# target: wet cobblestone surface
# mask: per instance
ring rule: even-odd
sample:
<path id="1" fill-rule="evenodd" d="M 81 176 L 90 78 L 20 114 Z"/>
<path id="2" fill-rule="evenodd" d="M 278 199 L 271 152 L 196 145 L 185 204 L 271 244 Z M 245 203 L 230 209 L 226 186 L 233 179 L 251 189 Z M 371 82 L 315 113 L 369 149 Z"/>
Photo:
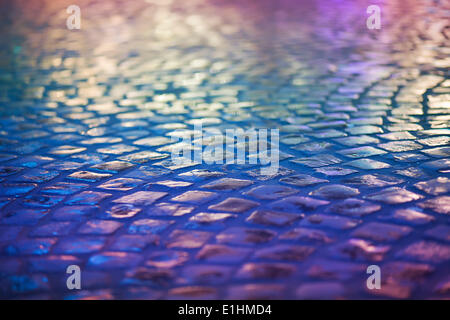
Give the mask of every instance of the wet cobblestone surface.
<path id="1" fill-rule="evenodd" d="M 2 1 L 0 66 L 0 297 L 10 298 L 112 299 L 116 298 L 179 299 L 429 298 L 450 298 L 450 177 L 450 86 L 449 7 L 438 1 L 386 1 L 382 4 L 382 30 L 366 29 L 366 1 L 310 1 L 307 5 L 292 1 L 99 1 L 77 0 L 82 12 L 82 30 L 66 30 L 67 6 L 76 1 Z M 170 133 L 182 129 L 181 135 L 192 135 L 195 123 L 202 123 L 204 128 L 278 128 L 280 132 L 280 170 L 275 175 L 261 176 L 258 165 L 176 165 L 170 161 Z M 82 291 L 66 289 L 66 268 L 73 263 L 82 269 Z M 383 279 L 380 291 L 366 289 L 367 265 L 380 265 Z"/>

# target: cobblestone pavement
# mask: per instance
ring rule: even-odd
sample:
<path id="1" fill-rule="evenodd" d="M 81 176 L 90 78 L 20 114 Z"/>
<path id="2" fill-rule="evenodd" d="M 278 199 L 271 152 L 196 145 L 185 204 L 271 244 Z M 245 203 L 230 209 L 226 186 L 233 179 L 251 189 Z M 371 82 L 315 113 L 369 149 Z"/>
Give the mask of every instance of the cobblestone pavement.
<path id="1" fill-rule="evenodd" d="M 382 11 L 382 29 L 366 29 L 367 1 L 248 1 L 79 0 L 17 1 L 1 4 L 0 91 L 0 296 L 4 298 L 67 298 L 226 299 L 381 298 L 450 298 L 450 179 L 450 83 L 449 8 L 440 1 L 377 1 Z M 261 176 L 258 165 L 177 165 L 170 161 L 171 133 L 177 130 L 180 136 L 190 135 L 198 122 L 205 128 L 278 128 L 280 132 L 280 171 L 272 176 Z M 73 264 L 82 267 L 82 291 L 66 289 L 66 267 Z M 82 30 L 66 29 L 66 7 L 72 3 L 81 6 Z M 375 264 L 381 266 L 381 290 L 366 289 L 367 266 Z"/>

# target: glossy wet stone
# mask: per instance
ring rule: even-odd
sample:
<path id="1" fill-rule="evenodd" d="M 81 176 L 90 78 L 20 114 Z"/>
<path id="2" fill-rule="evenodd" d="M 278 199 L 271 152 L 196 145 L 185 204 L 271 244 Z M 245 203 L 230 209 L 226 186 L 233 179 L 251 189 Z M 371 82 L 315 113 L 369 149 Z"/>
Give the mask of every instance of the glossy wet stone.
<path id="1" fill-rule="evenodd" d="M 319 230 L 310 229 L 306 228 L 295 228 L 295 229 L 288 231 L 280 236 L 280 239 L 292 240 L 304 242 L 319 243 L 330 243 L 334 241 L 326 232 Z"/>
<path id="2" fill-rule="evenodd" d="M 0 194 L 3 196 L 18 196 L 22 194 L 25 194 L 34 189 L 34 188 L 38 186 L 36 184 L 26 183 L 15 183 L 11 184 L 9 183 L 5 183 L 0 185 Z"/>
<path id="3" fill-rule="evenodd" d="M 285 261 L 303 261 L 316 250 L 312 247 L 293 245 L 278 245 L 278 246 L 261 249 L 255 252 L 254 257 L 260 259 L 274 260 Z"/>
<path id="4" fill-rule="evenodd" d="M 192 229 L 199 229 L 203 228 L 208 229 L 219 229 L 224 228 L 227 221 L 232 219 L 237 216 L 229 213 L 211 213 L 201 212 L 191 217 L 185 225 L 185 228 Z"/>
<path id="5" fill-rule="evenodd" d="M 287 176 L 295 173 L 295 171 L 290 169 L 285 168 L 280 166 L 277 171 L 277 172 L 266 174 L 268 173 L 262 174 L 260 169 L 255 169 L 247 171 L 246 170 L 246 174 L 254 179 L 261 181 L 266 181 L 271 180 L 278 177 Z"/>
<path id="6" fill-rule="evenodd" d="M 450 153 L 448 51 L 444 1 L 411 0 L 406 11 L 400 2 L 381 6 L 383 30 L 367 30 L 364 17 L 368 4 L 336 0 L 331 6 L 323 1 L 136 1 L 77 1 L 82 10 L 82 30 L 68 30 L 64 23 L 67 5 L 60 1 L 40 3 L 15 1 L 0 5 L 0 11 L 7 13 L 0 51 L 0 298 L 135 299 L 407 299 L 450 298 L 448 271 L 450 241 L 448 235 Z M 278 171 L 263 175 L 260 156 L 269 156 L 269 151 L 251 149 L 250 142 L 237 137 L 219 153 L 203 152 L 203 161 L 175 161 L 171 152 L 182 146 L 187 152 L 212 151 L 223 143 L 215 139 L 228 129 L 279 129 L 279 152 Z M 82 291 L 66 292 L 66 267 L 74 263 L 82 268 Z M 377 290 L 366 289 L 368 264 L 380 265 L 383 285 Z M 246 164 L 226 163 L 231 151 L 245 151 Z"/>
<path id="7" fill-rule="evenodd" d="M 170 203 L 160 202 L 153 207 L 148 210 L 147 213 L 150 216 L 182 216 L 188 214 L 193 211 L 196 207 L 178 204 L 174 204 Z"/>
<path id="8" fill-rule="evenodd" d="M 165 186 L 163 187 L 174 188 L 179 188 L 188 187 L 192 185 L 192 183 L 187 182 L 183 181 L 167 180 L 162 180 L 164 181 L 160 181 L 148 184 L 147 187 L 150 188 L 151 188 L 152 185 Z"/>
<path id="9" fill-rule="evenodd" d="M 41 274 L 37 274 L 30 276 L 22 274 L 20 276 L 19 274 L 8 277 L 5 277 L 0 280 L 1 292 L 2 296 L 13 296 L 26 294 L 33 293 L 41 291 L 46 291 L 50 288 L 49 285 L 49 280 L 47 276 Z"/>
<path id="10" fill-rule="evenodd" d="M 238 278 L 247 279 L 269 279 L 273 280 L 288 277 L 294 273 L 296 269 L 293 265 L 280 263 L 248 263 L 243 265 L 241 269 L 238 271 L 237 276 Z"/>
<path id="11" fill-rule="evenodd" d="M 395 152 L 402 152 L 415 150 L 423 148 L 420 145 L 412 141 L 393 141 L 395 142 L 391 142 L 383 144 L 380 144 L 377 146 L 388 151 Z"/>
<path id="12" fill-rule="evenodd" d="M 105 178 L 111 177 L 111 174 L 98 173 L 85 171 L 80 171 L 82 172 L 76 172 L 69 175 L 68 178 L 71 179 L 84 181 L 91 182 L 95 182 Z"/>
<path id="13" fill-rule="evenodd" d="M 382 261 L 387 253 L 390 249 L 390 246 L 384 245 L 376 245 L 368 241 L 360 239 L 351 239 L 343 243 L 337 245 L 331 250 L 330 255 L 333 256 L 344 258 L 354 261 L 366 261 L 377 262 Z"/>
<path id="14" fill-rule="evenodd" d="M 382 150 L 377 149 L 373 147 L 368 146 L 366 147 L 362 147 L 349 149 L 345 149 L 341 151 L 340 150 L 340 154 L 350 158 L 363 158 L 376 155 L 385 154 L 386 152 Z"/>
<path id="15" fill-rule="evenodd" d="M 435 269 L 431 265 L 420 263 L 415 263 L 395 261 L 384 265 L 384 269 L 386 274 L 386 279 L 394 279 L 398 281 L 411 282 L 411 283 L 418 282 L 422 282 L 429 276 L 433 273 Z"/>
<path id="16" fill-rule="evenodd" d="M 235 228 L 230 228 L 218 234 L 216 238 L 219 243 L 243 245 L 252 245 L 264 243 L 269 242 L 275 237 L 276 233 L 272 231 L 257 229 L 253 229 L 237 227 L 233 227 Z"/>
<path id="17" fill-rule="evenodd" d="M 200 204 L 208 202 L 217 197 L 217 193 L 204 191 L 188 191 L 184 193 L 171 199 L 172 201 L 188 203 L 195 204 Z"/>
<path id="18" fill-rule="evenodd" d="M 20 254 L 29 255 L 44 255 L 49 253 L 50 249 L 56 241 L 55 239 L 48 238 L 50 239 L 27 240 L 23 240 L 10 245 L 3 249 L 3 252 L 9 255 L 22 255 Z"/>
<path id="19" fill-rule="evenodd" d="M 319 260 L 315 262 L 310 266 L 306 272 L 308 276 L 313 279 L 326 280 L 339 280 L 344 281 L 356 276 L 362 272 L 366 269 L 364 263 L 359 263 L 343 261 L 333 261 L 333 263 L 329 260 Z"/>
<path id="20" fill-rule="evenodd" d="M 437 196 L 438 195 L 448 193 L 450 192 L 450 179 L 446 177 L 439 177 L 437 178 L 432 180 L 419 182 L 420 183 L 415 184 L 415 187 L 429 194 Z"/>
<path id="21" fill-rule="evenodd" d="M 389 215 L 382 218 L 382 219 L 396 221 L 414 225 L 419 225 L 426 224 L 436 219 L 432 216 L 413 209 L 399 209 Z"/>
<path id="22" fill-rule="evenodd" d="M 261 186 L 253 188 L 244 194 L 250 196 L 250 197 L 259 199 L 264 200 L 272 200 L 288 196 L 294 194 L 298 192 L 297 190 L 289 187 L 280 186 L 276 185 L 269 185 L 265 186 Z"/>
<path id="23" fill-rule="evenodd" d="M 79 238 L 73 238 L 65 239 L 59 242 L 54 248 L 54 252 L 60 254 L 83 254 L 95 252 L 99 251 L 104 247 L 105 243 L 105 238 L 95 238 L 85 239 L 81 237 Z"/>
<path id="24" fill-rule="evenodd" d="M 398 253 L 397 256 L 407 258 L 418 261 L 436 263 L 441 263 L 450 260 L 450 246 L 431 241 L 420 241 L 412 244 L 407 247 Z"/>
<path id="25" fill-rule="evenodd" d="M 122 161 L 110 161 L 112 162 L 108 162 L 97 164 L 91 167 L 91 168 L 103 171 L 115 173 L 128 169 L 133 167 L 134 165 L 128 162 Z"/>
<path id="26" fill-rule="evenodd" d="M 138 191 L 129 195 L 121 197 L 113 201 L 113 202 L 118 203 L 136 205 L 141 206 L 145 206 L 150 205 L 159 199 L 167 195 L 167 193 L 163 192 L 142 191 Z"/>
<path id="27" fill-rule="evenodd" d="M 188 249 L 193 248 L 197 248 L 202 247 L 204 243 L 208 241 L 212 235 L 210 232 L 198 231 L 194 231 L 174 230 L 169 236 L 167 243 L 167 248 L 186 248 Z"/>
<path id="28" fill-rule="evenodd" d="M 313 214 L 308 216 L 300 222 L 300 226 L 311 227 L 321 227 L 334 229 L 338 229 L 343 230 L 353 228 L 362 222 L 359 220 L 336 216 L 331 215 L 317 214 Z"/>
<path id="29" fill-rule="evenodd" d="M 316 178 L 312 176 L 306 175 L 293 175 L 295 176 L 291 176 L 284 178 L 280 179 L 280 182 L 300 187 L 304 187 L 306 186 L 313 185 L 321 183 L 328 182 L 328 180 Z"/>
<path id="30" fill-rule="evenodd" d="M 308 197 L 294 196 L 289 197 L 285 198 L 272 202 L 269 207 L 275 210 L 284 211 L 302 212 L 307 211 L 313 211 L 317 208 L 329 204 L 329 201 L 321 200 Z"/>
<path id="31" fill-rule="evenodd" d="M 55 220 L 74 220 L 72 221 L 81 220 L 88 216 L 95 211 L 96 207 L 90 206 L 64 206 L 55 210 L 52 218 Z"/>
<path id="32" fill-rule="evenodd" d="M 51 194 L 66 195 L 70 195 L 88 187 L 88 185 L 86 184 L 71 183 L 65 182 L 59 182 L 52 185 L 42 188 L 42 192 Z"/>
<path id="33" fill-rule="evenodd" d="M 32 230 L 29 234 L 29 236 L 34 237 L 44 237 L 65 236 L 71 233 L 75 226 L 74 226 L 69 222 L 50 222 L 50 223 L 42 225 Z"/>
<path id="34" fill-rule="evenodd" d="M 139 267 L 126 272 L 124 279 L 122 281 L 123 284 L 128 285 L 149 286 L 159 288 L 166 288 L 174 281 L 175 276 L 172 270 L 166 269 L 159 269 Z"/>
<path id="35" fill-rule="evenodd" d="M 142 151 L 140 152 L 134 153 L 118 157 L 119 160 L 128 161 L 134 163 L 138 163 L 140 164 L 145 163 L 152 160 L 157 160 L 166 158 L 170 155 L 161 153 L 149 151 Z"/>
<path id="36" fill-rule="evenodd" d="M 160 268 L 171 268 L 182 265 L 189 259 L 189 253 L 182 251 L 161 251 L 157 252 L 153 252 L 146 261 L 146 265 L 155 267 Z"/>
<path id="37" fill-rule="evenodd" d="M 38 223 L 40 219 L 44 218 L 50 211 L 43 209 L 23 209 L 23 210 L 11 212 L 12 211 L 2 212 L 2 219 L 1 224 L 6 225 L 33 225 Z"/>
<path id="38" fill-rule="evenodd" d="M 206 245 L 199 251 L 197 255 L 197 259 L 215 263 L 229 263 L 238 262 L 243 260 L 250 254 L 251 250 L 245 248 L 241 248 L 222 245 Z"/>
<path id="39" fill-rule="evenodd" d="M 346 163 L 346 165 L 365 170 L 374 170 L 388 168 L 391 166 L 387 163 L 371 159 L 359 159 L 357 160 L 351 161 Z"/>
<path id="40" fill-rule="evenodd" d="M 285 226 L 292 224 L 296 220 L 301 219 L 303 216 L 299 214 L 294 214 L 290 213 L 273 211 L 265 210 L 257 210 L 250 215 L 246 220 L 247 221 L 256 224 L 272 226 L 280 227 Z"/>
<path id="41" fill-rule="evenodd" d="M 356 185 L 364 187 L 384 187 L 394 185 L 401 184 L 404 180 L 394 177 L 378 174 L 369 174 L 371 175 L 355 176 L 357 177 L 347 178 L 343 180 L 344 183 L 352 185 Z"/>
<path id="42" fill-rule="evenodd" d="M 182 179 L 191 181 L 192 180 L 200 179 L 201 180 L 210 178 L 219 177 L 225 175 L 223 172 L 211 171 L 212 170 L 202 169 L 196 169 L 194 170 L 179 174 L 179 177 Z"/>
<path id="43" fill-rule="evenodd" d="M 91 268 L 111 269 L 128 268 L 138 264 L 141 259 L 139 255 L 134 253 L 114 252 L 104 252 L 104 253 L 96 255 L 91 256 L 88 262 L 88 266 L 93 267 Z"/>
<path id="44" fill-rule="evenodd" d="M 209 267 L 201 266 L 193 266 L 184 268 L 183 273 L 184 278 L 187 282 L 192 284 L 209 285 L 213 285 L 219 283 L 224 284 L 230 277 L 231 271 L 231 267 L 217 266 L 207 266 Z"/>
<path id="45" fill-rule="evenodd" d="M 49 181 L 58 176 L 59 172 L 36 169 L 32 169 L 25 172 L 14 180 L 21 182 L 31 182 L 40 183 L 44 182 Z"/>
<path id="46" fill-rule="evenodd" d="M 315 171 L 319 173 L 321 173 L 327 176 L 343 176 L 358 172 L 357 170 L 347 168 L 331 166 L 330 167 L 326 167 L 316 168 Z"/>
<path id="47" fill-rule="evenodd" d="M 72 255 L 48 255 L 44 257 L 33 258 L 29 260 L 28 265 L 29 263 L 29 268 L 35 272 L 47 272 L 51 273 L 58 272 L 65 272 L 68 265 L 76 264 L 80 263 L 80 259 Z"/>
<path id="48" fill-rule="evenodd" d="M 342 201 L 337 201 L 328 207 L 328 211 L 331 212 L 351 216 L 358 216 L 358 217 L 367 215 L 375 212 L 380 210 L 381 206 L 373 203 L 358 199 L 349 198 Z"/>
<path id="49" fill-rule="evenodd" d="M 66 204 L 71 205 L 90 205 L 90 206 L 98 204 L 103 200 L 107 198 L 111 197 L 111 194 L 102 192 L 86 191 L 80 193 L 69 198 L 70 199 L 66 201 Z"/>
<path id="50" fill-rule="evenodd" d="M 100 216 L 103 218 L 111 218 L 124 219 L 133 217 L 141 211 L 141 208 L 136 207 L 131 204 L 120 204 L 112 207 L 104 214 Z"/>
<path id="51" fill-rule="evenodd" d="M 34 207 L 38 207 L 47 208 L 52 207 L 56 205 L 64 199 L 64 197 L 58 196 L 45 195 L 41 195 L 37 194 L 38 195 L 32 195 L 25 197 L 22 201 L 23 205 L 25 206 Z"/>
<path id="52" fill-rule="evenodd" d="M 319 167 L 338 164 L 342 162 L 340 159 L 333 156 L 320 155 L 318 156 L 313 156 L 306 158 L 300 158 L 291 160 L 292 162 L 314 168 Z"/>
<path id="53" fill-rule="evenodd" d="M 106 182 L 98 186 L 97 187 L 97 188 L 109 190 L 124 191 L 128 191 L 138 186 L 143 183 L 144 183 L 144 181 L 139 179 L 125 178 L 119 178 L 117 179 L 113 179 Z"/>
<path id="54" fill-rule="evenodd" d="M 249 200 L 238 198 L 228 198 L 223 201 L 217 204 L 209 206 L 208 209 L 216 211 L 225 211 L 230 212 L 241 213 L 249 210 L 259 205 L 257 202 Z"/>
<path id="55" fill-rule="evenodd" d="M 78 232 L 82 234 L 97 235 L 105 235 L 114 233 L 114 232 L 122 226 L 122 223 L 116 222 L 117 221 L 97 220 L 90 220 L 84 224 L 79 228 Z"/>
<path id="56" fill-rule="evenodd" d="M 425 201 L 418 204 L 418 206 L 425 209 L 429 209 L 436 212 L 443 214 L 450 214 L 450 196 L 441 196 L 439 197 L 433 198 Z"/>
<path id="57" fill-rule="evenodd" d="M 401 226 L 390 224 L 380 223 L 376 222 L 372 222 L 358 228 L 352 232 L 352 236 L 362 238 L 369 239 L 375 241 L 392 241 L 397 240 L 409 234 L 412 230 L 412 228 L 405 226 Z"/>
<path id="58" fill-rule="evenodd" d="M 358 189 L 345 186 L 341 185 L 326 185 L 309 193 L 310 195 L 327 199 L 343 199 L 355 196 L 359 194 L 359 193 Z"/>
<path id="59" fill-rule="evenodd" d="M 133 178 L 147 180 L 150 178 L 156 178 L 171 173 L 171 171 L 167 169 L 162 168 L 143 166 L 138 167 L 138 168 L 126 173 L 125 176 L 127 178 Z"/>
<path id="60" fill-rule="evenodd" d="M 233 179 L 229 178 L 226 178 L 211 182 L 202 186 L 202 188 L 210 189 L 220 191 L 224 191 L 235 190 L 240 189 L 252 184 L 252 181 L 247 180 Z"/>
<path id="61" fill-rule="evenodd" d="M 365 197 L 369 199 L 390 204 L 397 204 L 409 202 L 424 198 L 420 195 L 399 187 L 392 187 L 390 188 L 386 188 L 379 192 L 378 192 Z"/>
<path id="62" fill-rule="evenodd" d="M 134 221 L 129 227 L 127 231 L 131 234 L 157 234 L 163 231 L 167 228 L 172 224 L 175 222 L 173 221 L 169 221 L 150 219 L 142 219 Z"/>
<path id="63" fill-rule="evenodd" d="M 440 225 L 426 231 L 425 234 L 427 237 L 438 240 L 450 242 L 450 227 L 444 225 Z"/>

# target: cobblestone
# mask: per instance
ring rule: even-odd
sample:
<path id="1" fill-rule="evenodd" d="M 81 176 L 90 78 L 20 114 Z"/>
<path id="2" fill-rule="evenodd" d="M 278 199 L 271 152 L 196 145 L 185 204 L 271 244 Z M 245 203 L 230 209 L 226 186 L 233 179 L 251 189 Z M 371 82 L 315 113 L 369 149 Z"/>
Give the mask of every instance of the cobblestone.
<path id="1" fill-rule="evenodd" d="M 382 4 L 382 30 L 368 30 L 365 24 L 367 4 L 363 1 L 321 1 L 147 0 L 76 1 L 82 11 L 82 30 L 65 29 L 66 9 L 71 0 L 16 1 L 1 4 L 0 87 L 0 298 L 129 299 L 261 299 L 450 298 L 449 270 L 450 256 L 450 179 L 450 95 L 448 29 L 449 8 L 441 1 L 394 1 Z M 170 154 L 178 145 L 194 150 L 213 146 L 214 139 L 194 140 L 198 123 L 205 129 L 279 129 L 280 170 L 270 175 L 261 175 L 260 164 L 173 162 Z M 71 291 L 66 288 L 66 268 L 74 263 L 82 269 L 82 291 Z M 381 290 L 366 289 L 367 267 L 372 264 L 381 266 Z M 186 137 L 194 137 L 193 145 L 184 145 Z M 245 143 L 235 145 L 240 151 L 248 148 Z M 258 154 L 250 153 L 245 160 L 256 158 Z"/>

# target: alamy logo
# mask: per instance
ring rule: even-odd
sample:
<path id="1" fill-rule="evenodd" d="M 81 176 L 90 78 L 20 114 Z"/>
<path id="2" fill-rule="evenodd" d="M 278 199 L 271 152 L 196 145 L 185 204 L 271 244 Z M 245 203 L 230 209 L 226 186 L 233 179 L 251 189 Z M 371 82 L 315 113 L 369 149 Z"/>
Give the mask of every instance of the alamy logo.
<path id="1" fill-rule="evenodd" d="M 366 11 L 370 16 L 367 18 L 366 23 L 367 28 L 371 30 L 376 29 L 381 29 L 381 10 L 379 6 L 375 5 L 371 5 L 369 6 L 368 6 Z"/>
<path id="2" fill-rule="evenodd" d="M 70 290 L 77 289 L 81 289 L 81 270 L 79 266 L 77 265 L 70 265 L 69 267 L 68 265 L 66 272 L 67 274 L 71 274 L 67 279 L 66 284 L 68 289 Z"/>
<path id="3" fill-rule="evenodd" d="M 71 5 L 67 8 L 66 12 L 71 15 L 67 18 L 66 23 L 66 25 L 69 30 L 72 30 L 77 29 L 77 30 L 81 29 L 81 10 L 79 6 L 75 5 Z"/>
<path id="4" fill-rule="evenodd" d="M 367 269 L 367 274 L 371 274 L 368 278 L 366 284 L 368 289 L 372 290 L 375 289 L 381 289 L 381 270 L 379 266 L 377 265 L 369 265 Z"/>
<path id="5" fill-rule="evenodd" d="M 171 158 L 174 163 L 178 165 L 193 163 L 198 164 L 202 163 L 209 164 L 258 164 L 258 159 L 261 166 L 260 171 L 262 175 L 272 175 L 278 173 L 279 163 L 279 129 L 259 129 L 251 128 L 244 131 L 242 128 L 226 129 L 225 134 L 217 128 L 211 128 L 203 129 L 201 124 L 196 124 L 194 128 L 193 134 L 178 130 L 171 134 L 172 142 L 176 142 L 172 146 Z"/>

